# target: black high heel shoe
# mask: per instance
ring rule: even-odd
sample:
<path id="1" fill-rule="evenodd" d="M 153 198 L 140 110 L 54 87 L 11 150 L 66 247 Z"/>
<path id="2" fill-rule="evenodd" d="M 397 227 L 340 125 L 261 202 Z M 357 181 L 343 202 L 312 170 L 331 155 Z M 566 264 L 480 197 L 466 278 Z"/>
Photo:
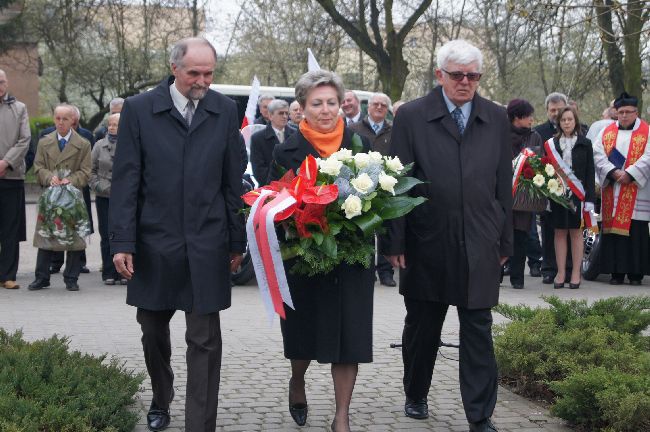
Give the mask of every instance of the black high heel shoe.
<path id="1" fill-rule="evenodd" d="M 564 288 L 564 282 L 557 282 L 553 281 L 554 289 L 559 289 Z"/>
<path id="2" fill-rule="evenodd" d="M 289 382 L 289 393 L 288 397 L 289 401 L 289 411 L 291 416 L 297 425 L 304 426 L 306 423 L 308 412 L 308 407 L 307 403 L 292 403 L 291 379 Z"/>
<path id="3" fill-rule="evenodd" d="M 572 289 L 579 289 L 580 285 L 580 282 L 576 283 L 569 283 L 569 288 Z"/>

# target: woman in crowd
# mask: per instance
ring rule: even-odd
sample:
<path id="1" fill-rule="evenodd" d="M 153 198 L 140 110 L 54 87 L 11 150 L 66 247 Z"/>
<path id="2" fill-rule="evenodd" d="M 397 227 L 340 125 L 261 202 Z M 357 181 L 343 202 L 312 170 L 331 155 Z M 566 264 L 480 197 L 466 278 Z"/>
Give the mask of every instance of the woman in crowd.
<path id="1" fill-rule="evenodd" d="M 584 210 L 589 211 L 594 210 L 595 192 L 595 180 L 593 151 L 591 141 L 580 134 L 581 128 L 576 111 L 568 106 L 560 109 L 557 118 L 559 132 L 552 138 L 555 149 L 570 168 L 584 187 L 585 193 Z M 566 275 L 566 259 L 568 250 L 567 235 L 569 236 L 571 244 L 571 256 L 573 264 L 569 286 L 572 290 L 579 288 L 581 280 L 581 265 L 584 245 L 581 226 L 582 222 L 582 203 L 574 194 L 571 198 L 576 210 L 567 209 L 551 200 L 551 219 L 554 229 L 554 238 L 556 261 L 558 270 L 554 283 L 554 288 L 563 288 Z"/>
<path id="2" fill-rule="evenodd" d="M 543 142 L 540 135 L 532 129 L 534 108 L 528 101 L 521 99 L 514 99 L 507 105 L 507 112 L 511 125 L 510 131 L 513 158 L 520 154 L 523 149 L 527 148 L 540 155 Z M 533 226 L 535 214 L 531 212 L 513 211 L 514 245 L 514 254 L 510 259 L 510 280 L 513 288 L 521 290 L 524 286 L 524 273 L 530 234 Z M 531 269 L 538 263 L 531 263 Z M 534 261 L 540 261 L 537 256 Z M 535 235 L 537 231 L 535 226 Z"/>
<path id="3" fill-rule="evenodd" d="M 349 432 L 349 407 L 358 370 L 358 363 L 372 362 L 372 324 L 374 277 L 374 269 L 341 264 L 328 274 L 310 277 L 290 273 L 292 262 L 288 261 L 285 266 L 295 310 L 287 309 L 286 318 L 281 324 L 285 357 L 291 360 L 291 378 L 289 382 L 289 411 L 296 423 L 302 426 L 306 422 L 308 410 L 305 388 L 305 374 L 311 360 L 321 363 L 330 363 L 335 395 L 336 411 L 331 430 L 342 432 Z M 344 97 L 344 88 L 341 79 L 332 72 L 322 70 L 305 73 L 297 82 L 295 90 L 296 98 L 303 110 L 304 118 L 299 125 L 299 130 L 274 149 L 272 178 L 277 180 L 282 170 L 297 170 L 307 155 L 324 158 L 343 148 L 351 148 L 353 134 L 338 115 L 341 102 Z M 369 151 L 369 144 L 363 137 L 364 151 Z"/>
<path id="4" fill-rule="evenodd" d="M 96 196 L 96 208 L 98 219 L 99 230 L 101 239 L 100 245 L 102 260 L 102 279 L 106 285 L 115 285 L 116 281 L 124 285 L 127 283 L 126 279 L 121 278 L 116 270 L 110 253 L 108 231 L 108 213 L 112 174 L 113 160 L 117 143 L 117 137 L 120 114 L 116 113 L 109 116 L 108 121 L 107 135 L 95 144 L 91 156 L 92 165 L 91 176 L 89 182 L 90 189 L 94 191 Z"/>

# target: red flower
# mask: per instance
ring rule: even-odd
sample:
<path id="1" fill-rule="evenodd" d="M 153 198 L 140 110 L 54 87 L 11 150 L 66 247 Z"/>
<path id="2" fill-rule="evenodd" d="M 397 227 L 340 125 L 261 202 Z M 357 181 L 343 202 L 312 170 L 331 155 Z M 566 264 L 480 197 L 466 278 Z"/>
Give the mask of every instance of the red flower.
<path id="1" fill-rule="evenodd" d="M 56 226 L 58 230 L 62 230 L 63 226 L 61 219 L 58 217 L 56 217 L 53 222 Z"/>
<path id="2" fill-rule="evenodd" d="M 308 238 L 313 237 L 307 226 L 311 225 L 319 227 L 324 234 L 328 231 L 328 226 L 325 214 L 326 206 L 318 204 L 306 204 L 303 209 L 296 209 L 293 216 L 298 234 L 302 238 Z"/>
<path id="3" fill-rule="evenodd" d="M 549 157 L 545 157 L 547 156 L 541 158 L 541 162 L 543 165 L 550 164 L 552 163 L 550 159 L 551 158 L 547 158 Z"/>
<path id="4" fill-rule="evenodd" d="M 525 179 L 531 179 L 535 176 L 535 172 L 534 171 L 530 166 L 526 166 L 523 170 L 523 173 L 522 173 Z"/>
<path id="5" fill-rule="evenodd" d="M 40 222 L 44 222 L 45 220 L 45 218 L 43 214 L 38 214 L 37 219 Z"/>

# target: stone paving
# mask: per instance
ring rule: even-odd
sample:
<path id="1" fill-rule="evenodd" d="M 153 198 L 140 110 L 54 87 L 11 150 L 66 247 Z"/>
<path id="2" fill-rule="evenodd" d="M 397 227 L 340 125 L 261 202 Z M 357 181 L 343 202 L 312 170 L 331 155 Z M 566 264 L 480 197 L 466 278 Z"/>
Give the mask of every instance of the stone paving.
<path id="1" fill-rule="evenodd" d="M 223 358 L 217 427 L 218 431 L 328 431 L 334 412 L 333 389 L 328 365 L 312 364 L 307 375 L 307 393 L 310 410 L 307 426 L 301 428 L 295 425 L 287 411 L 288 362 L 282 355 L 282 342 L 278 322 L 269 327 L 254 281 L 250 285 L 233 288 L 233 306 L 221 315 L 224 354 Z M 103 286 L 99 272 L 99 237 L 94 234 L 88 252 L 88 264 L 92 273 L 80 276 L 80 292 L 66 292 L 61 274 L 51 276 L 51 288 L 36 292 L 25 289 L 32 279 L 36 253 L 30 242 L 22 243 L 18 282 L 24 287 L 16 291 L 0 290 L 0 326 L 8 330 L 22 329 L 26 338 L 31 340 L 50 336 L 55 333 L 69 336 L 71 348 L 94 354 L 108 353 L 124 361 L 127 366 L 137 371 L 144 371 L 139 328 L 135 320 L 135 309 L 125 304 L 125 286 Z M 399 341 L 405 312 L 402 300 L 396 289 L 377 285 L 375 293 L 374 338 L 374 363 L 361 365 L 351 407 L 351 426 L 354 431 L 468 431 L 459 392 L 457 349 L 441 348 L 428 401 L 432 416 L 423 422 L 403 416 L 402 367 L 400 351 L 388 345 Z M 563 421 L 549 415 L 549 410 L 499 387 L 499 396 L 493 419 L 501 432 L 570 431 Z M 650 294 L 647 279 L 641 287 L 612 287 L 601 281 L 583 283 L 581 290 L 554 290 L 537 278 L 527 277 L 525 290 L 512 290 L 508 283 L 502 286 L 500 301 L 511 304 L 542 304 L 541 295 L 554 294 L 564 298 L 582 298 L 590 300 L 612 296 Z M 173 420 L 169 431 L 184 431 L 183 405 L 185 392 L 184 333 L 184 317 L 180 312 L 171 321 L 176 397 L 171 407 Z M 135 431 L 146 431 L 145 414 L 151 400 L 150 384 L 145 380 L 135 408 L 141 412 L 141 420 Z M 444 342 L 458 343 L 458 317 L 451 307 L 443 331 Z M 28 233 L 33 235 L 34 205 L 28 205 Z M 495 322 L 505 322 L 504 318 L 495 313 Z"/>

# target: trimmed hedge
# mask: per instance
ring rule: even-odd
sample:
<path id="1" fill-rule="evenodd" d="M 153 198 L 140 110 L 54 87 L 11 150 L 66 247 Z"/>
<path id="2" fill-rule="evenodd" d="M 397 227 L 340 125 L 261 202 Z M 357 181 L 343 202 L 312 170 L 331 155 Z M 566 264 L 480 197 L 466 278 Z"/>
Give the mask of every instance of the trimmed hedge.
<path id="1" fill-rule="evenodd" d="M 93 431 L 114 432 L 131 431 L 137 423 L 138 415 L 129 409 L 135 401 L 135 396 L 145 376 L 128 370 L 115 359 L 107 360 L 105 355 L 97 357 L 68 350 L 68 339 L 56 336 L 30 343 L 23 340 L 21 332 L 10 334 L 0 328 L 0 431 L 35 431 L 80 432 Z"/>
<path id="2" fill-rule="evenodd" d="M 618 297 L 596 301 L 592 305 L 576 300 L 563 301 L 554 296 L 544 298 L 550 308 L 533 308 L 522 306 L 499 305 L 495 310 L 513 321 L 507 324 L 495 327 L 495 353 L 503 381 L 515 386 L 516 390 L 530 397 L 542 399 L 552 404 L 550 412 L 586 430 L 627 431 L 650 431 L 650 337 L 641 334 L 650 324 L 650 297 Z"/>

